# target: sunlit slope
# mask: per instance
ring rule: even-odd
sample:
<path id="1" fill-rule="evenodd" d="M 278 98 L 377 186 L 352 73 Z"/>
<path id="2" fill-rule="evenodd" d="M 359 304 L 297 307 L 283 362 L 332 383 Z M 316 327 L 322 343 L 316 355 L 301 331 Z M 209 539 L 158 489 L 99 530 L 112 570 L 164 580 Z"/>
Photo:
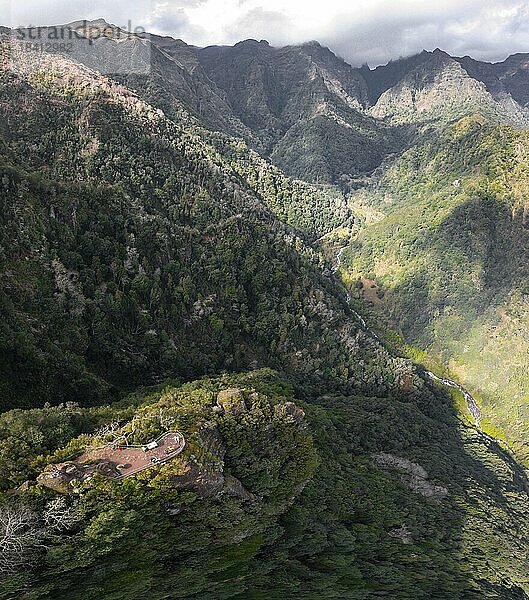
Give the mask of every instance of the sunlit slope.
<path id="1" fill-rule="evenodd" d="M 529 354 L 529 232 L 527 228 L 529 201 L 529 134 L 506 126 L 492 126 L 482 117 L 468 117 L 451 126 L 439 137 L 402 155 L 388 171 L 358 196 L 385 215 L 380 221 L 367 227 L 344 255 L 344 262 L 353 274 L 377 281 L 378 289 L 366 284 L 360 292 L 364 297 L 373 296 L 372 289 L 379 292 L 372 304 L 413 342 L 441 356 L 462 381 L 483 397 L 485 417 L 502 429 L 527 459 L 528 453 L 525 437 L 529 427 L 529 378 L 526 367 Z"/>

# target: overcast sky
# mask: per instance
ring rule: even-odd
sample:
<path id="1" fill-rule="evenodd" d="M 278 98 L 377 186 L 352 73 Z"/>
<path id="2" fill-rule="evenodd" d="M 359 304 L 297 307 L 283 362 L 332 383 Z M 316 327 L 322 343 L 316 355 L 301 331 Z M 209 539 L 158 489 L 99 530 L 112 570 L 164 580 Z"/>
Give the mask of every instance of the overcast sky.
<path id="1" fill-rule="evenodd" d="M 266 39 L 274 46 L 313 40 L 318 40 L 356 66 L 366 61 L 372 66 L 425 49 L 431 50 L 439 47 L 454 55 L 470 55 L 478 59 L 501 60 L 513 52 L 529 52 L 529 0 L 446 0 L 442 3 L 423 0 L 288 0 L 129 0 L 0 0 L 2 24 L 13 26 L 55 24 L 102 17 L 119 26 L 142 27 L 151 32 L 172 35 L 195 45 L 232 44 L 245 38 Z"/>

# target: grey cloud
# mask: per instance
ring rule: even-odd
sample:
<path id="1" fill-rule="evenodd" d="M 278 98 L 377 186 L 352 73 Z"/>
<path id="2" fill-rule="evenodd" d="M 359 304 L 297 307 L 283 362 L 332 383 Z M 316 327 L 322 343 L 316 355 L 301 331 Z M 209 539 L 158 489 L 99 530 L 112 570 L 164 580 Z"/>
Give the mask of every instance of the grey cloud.
<path id="1" fill-rule="evenodd" d="M 180 7 L 175 9 L 169 6 L 159 6 L 156 10 L 152 12 L 145 25 L 146 30 L 156 33 L 165 33 L 175 37 L 186 39 L 200 39 L 208 34 L 203 28 L 197 27 L 191 24 L 184 8 Z"/>
<path id="2" fill-rule="evenodd" d="M 400 10 L 397 3 L 371 20 L 355 21 L 349 20 L 343 15 L 337 17 L 332 27 L 321 37 L 321 41 L 330 46 L 347 60 L 356 65 L 367 62 L 373 66 L 393 59 L 417 53 L 424 49 L 431 50 L 439 47 L 452 54 L 471 54 L 478 58 L 493 60 L 503 59 L 509 53 L 529 50 L 529 39 L 526 34 L 528 25 L 526 3 L 503 1 L 488 3 L 468 1 L 428 5 L 428 9 L 414 12 Z M 515 9 L 514 14 L 500 23 L 491 13 L 503 9 Z M 499 26 L 497 31 L 491 30 L 491 23 Z"/>
<path id="3" fill-rule="evenodd" d="M 101 0 L 27 0 L 23 2 L 12 0 L 13 14 L 20 24 L 39 25 L 61 23 L 86 18 L 102 17 L 118 25 L 125 25 L 129 20 L 136 26 L 142 26 L 149 30 L 181 38 L 190 43 L 202 45 L 235 42 L 246 38 L 267 39 L 275 46 L 317 39 L 355 65 L 367 62 L 373 66 L 395 58 L 439 47 L 454 55 L 468 54 L 480 59 L 501 60 L 511 53 L 529 51 L 529 0 L 446 0 L 435 2 L 412 0 L 373 0 L 374 4 L 368 5 L 363 1 L 351 0 L 348 6 L 337 0 L 300 3 L 296 13 L 297 2 L 271 3 L 266 0 L 225 0 L 226 11 L 222 11 L 220 0 L 115 0 L 111 3 Z M 207 17 L 221 6 L 220 19 Z M 1 21 L 7 25 L 10 21 L 3 10 Z M 203 20 L 197 22 L 196 9 L 200 9 Z"/>
<path id="4" fill-rule="evenodd" d="M 289 31 L 291 28 L 291 23 L 285 16 L 278 12 L 266 10 L 260 7 L 249 10 L 246 12 L 228 28 L 224 28 L 225 37 L 233 42 L 239 41 L 246 38 L 262 39 L 266 39 L 272 44 L 276 44 L 281 45 L 289 42 Z"/>
<path id="5" fill-rule="evenodd" d="M 529 11 L 527 3 L 504 1 L 482 3 L 484 2 L 466 2 L 454 3 L 450 9 L 438 10 L 432 8 L 431 12 L 422 11 L 417 14 L 400 12 L 397 6 L 371 22 L 349 24 L 345 19 L 323 38 L 323 42 L 332 47 L 352 64 L 368 63 L 375 66 L 392 59 L 417 53 L 424 49 L 431 50 L 439 47 L 453 55 L 471 55 L 476 58 L 494 61 L 501 60 L 511 53 L 529 51 Z M 494 14 L 501 9 L 514 11 L 512 15 L 503 18 Z"/>

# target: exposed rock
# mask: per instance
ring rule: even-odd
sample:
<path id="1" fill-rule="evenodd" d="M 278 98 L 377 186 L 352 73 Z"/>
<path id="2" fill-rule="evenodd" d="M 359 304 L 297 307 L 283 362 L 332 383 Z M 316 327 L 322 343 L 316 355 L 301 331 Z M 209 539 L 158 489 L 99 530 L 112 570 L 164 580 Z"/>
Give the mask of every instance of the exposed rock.
<path id="1" fill-rule="evenodd" d="M 471 69 L 471 76 L 461 63 L 461 59 L 455 59 L 440 50 L 436 50 L 391 63 L 365 75 L 378 86 L 376 102 L 370 111 L 373 117 L 387 119 L 393 123 L 431 122 L 435 120 L 439 122 L 447 122 L 474 113 L 480 113 L 496 121 L 509 123 L 516 127 L 526 127 L 529 121 L 527 111 L 510 96 L 497 79 L 495 89 L 485 84 L 476 69 Z"/>
<path id="2" fill-rule="evenodd" d="M 171 507 L 166 509 L 166 513 L 171 516 L 175 516 L 181 513 L 183 509 L 182 506 L 178 506 L 180 507 Z"/>
<path id="3" fill-rule="evenodd" d="M 14 494 L 19 494 L 27 491 L 36 484 L 35 483 L 35 482 L 28 480 L 26 480 L 13 491 Z"/>
<path id="4" fill-rule="evenodd" d="M 449 493 L 446 487 L 434 485 L 428 481 L 428 473 L 422 466 L 407 459 L 382 452 L 373 455 L 374 460 L 382 469 L 395 470 L 400 473 L 402 482 L 413 491 L 429 498 L 440 500 L 446 497 Z"/>
<path id="5" fill-rule="evenodd" d="M 416 389 L 414 383 L 414 378 L 413 374 L 409 373 L 404 373 L 406 374 L 399 375 L 396 380 L 397 385 L 404 393 L 409 394 L 413 393 Z"/>
<path id="6" fill-rule="evenodd" d="M 184 473 L 178 475 L 173 478 L 173 484 L 175 489 L 186 491 L 191 491 L 195 492 L 198 498 L 207 498 L 219 494 L 223 490 L 225 482 L 224 474 L 220 471 L 213 470 L 207 466 L 200 466 L 192 462 L 188 462 Z"/>
<path id="7" fill-rule="evenodd" d="M 242 500 L 251 500 L 257 498 L 248 491 L 238 479 L 228 474 L 225 478 L 225 482 L 222 494 L 227 496 L 232 497 L 238 498 Z"/>
<path id="8" fill-rule="evenodd" d="M 399 539 L 402 543 L 408 545 L 413 543 L 413 538 L 411 532 L 405 524 L 400 527 L 390 530 L 388 536 Z"/>
<path id="9" fill-rule="evenodd" d="M 244 396 L 241 390 L 237 388 L 229 388 L 219 392 L 217 398 L 217 405 L 223 409 L 224 411 L 233 415 L 238 416 L 247 412 L 247 408 L 245 403 Z"/>

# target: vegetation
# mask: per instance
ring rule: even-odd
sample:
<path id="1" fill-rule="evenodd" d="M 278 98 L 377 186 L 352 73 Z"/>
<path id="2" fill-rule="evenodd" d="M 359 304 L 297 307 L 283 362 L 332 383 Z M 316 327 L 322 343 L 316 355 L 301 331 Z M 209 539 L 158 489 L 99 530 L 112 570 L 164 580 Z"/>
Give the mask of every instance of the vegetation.
<path id="1" fill-rule="evenodd" d="M 316 454 L 302 417 L 293 419 L 284 395 L 290 389 L 268 372 L 260 374 L 203 381 L 130 399 L 118 406 L 86 409 L 73 406 L 4 413 L 0 427 L 3 447 L 4 492 L 23 478 L 34 478 L 50 463 L 59 462 L 74 451 L 102 443 L 97 428 L 105 418 L 122 421 L 122 430 L 134 431 L 132 442 L 146 443 L 163 430 L 164 422 L 185 435 L 186 451 L 167 463 L 121 481 L 108 480 L 99 475 L 83 483 L 79 491 L 72 490 L 62 501 L 75 516 L 40 544 L 28 537 L 21 541 L 27 554 L 31 555 L 30 569 L 24 575 L 17 569 L 4 569 L 1 598 L 16 597 L 83 598 L 109 597 L 132 598 L 150 590 L 160 599 L 174 585 L 181 597 L 193 597 L 209 589 L 224 588 L 228 592 L 235 584 L 221 585 L 226 579 L 235 579 L 248 568 L 247 563 L 262 545 L 264 531 L 295 499 L 316 467 Z M 46 519 L 55 492 L 33 482 L 19 489 L 16 496 L 3 496 L 2 514 L 33 514 L 35 523 Z M 222 386 L 253 386 L 241 389 L 245 412 L 217 414 L 211 409 Z M 8 450 L 11 440 L 21 435 L 25 441 L 15 458 Z M 0 548 L 1 559 L 13 558 L 12 550 Z M 23 532 L 36 532 L 36 524 L 27 522 Z M 31 433 L 21 429 L 27 419 L 31 424 Z M 87 581 L 87 568 L 93 575 Z"/>
<path id="2" fill-rule="evenodd" d="M 523 538 L 527 537 L 526 495 L 519 487 L 520 470 L 495 444 L 487 447 L 472 429 L 458 421 L 447 397 L 420 382 L 412 395 L 382 398 L 329 396 L 310 398 L 310 402 L 295 400 L 291 386 L 270 370 L 211 379 L 136 395 L 116 405 L 85 409 L 75 406 L 7 412 L 0 419 L 0 442 L 5 450 L 18 438 L 18 456 L 4 452 L 4 491 L 25 478 L 32 480 L 49 464 L 64 461 L 69 454 L 102 442 L 97 433 L 104 421 L 119 420 L 124 431 L 134 431 L 134 442 L 145 442 L 160 433 L 163 422 L 183 433 L 187 442 L 184 453 L 171 462 L 118 482 L 97 476 L 62 500 L 75 517 L 45 542 L 46 550 L 29 546 L 32 556 L 31 569 L 4 575 L 1 597 L 92 598 L 133 599 L 145 593 L 160 599 L 170 593 L 179 598 L 277 598 L 292 597 L 360 598 L 383 593 L 398 598 L 482 598 L 484 593 L 497 598 L 522 598 L 529 585 Z M 3 498 L 4 510 L 30 510 L 36 515 L 44 514 L 55 494 L 44 487 L 30 484 Z M 245 408 L 218 414 L 211 409 L 220 390 L 239 389 Z M 288 409 L 293 400 L 307 415 Z M 200 479 L 187 476 L 200 471 Z"/>
<path id="3" fill-rule="evenodd" d="M 228 162 L 233 170 L 241 176 L 250 187 L 280 219 L 313 239 L 322 237 L 340 227 L 352 227 L 355 221 L 352 211 L 348 206 L 343 192 L 333 186 L 326 185 L 317 187 L 300 180 L 286 177 L 282 171 L 268 163 L 255 152 L 248 149 L 244 143 L 231 139 L 219 134 L 208 134 L 208 139 Z"/>
<path id="4" fill-rule="evenodd" d="M 504 433 L 522 458 L 528 459 L 528 380 L 525 365 L 528 348 L 525 334 L 528 236 L 526 225 L 527 147 L 528 135 L 505 126 L 493 126 L 480 117 L 468 117 L 453 125 L 438 139 L 409 150 L 363 195 L 363 202 L 369 200 L 385 214 L 380 221 L 367 227 L 344 255 L 344 261 L 353 274 L 363 274 L 376 281 L 385 293 L 375 308 L 400 329 L 408 340 L 440 358 L 460 380 L 482 398 L 485 417 Z"/>
<path id="5" fill-rule="evenodd" d="M 316 44 L 276 52 L 263 43 L 247 43 L 236 49 L 242 72 L 259 74 L 251 82 L 274 81 L 282 91 L 272 103 L 268 87 L 194 102 L 220 76 L 214 63 L 230 50 L 205 49 L 200 63 L 195 52 L 176 41 L 158 39 L 154 77 L 118 82 L 56 55 L 19 55 L 12 70 L 6 47 L 0 61 L 0 599 L 523 599 L 529 594 L 527 475 L 507 447 L 479 432 L 461 413 L 461 402 L 427 380 L 421 367 L 399 354 L 401 341 L 385 327 L 374 332 L 362 317 L 362 298 L 386 309 L 407 337 L 453 366 L 469 353 L 504 357 L 515 363 L 523 343 L 525 255 L 515 256 L 512 246 L 525 247 L 526 134 L 470 117 L 420 144 L 375 173 L 373 184 L 355 192 L 346 203 L 343 192 L 290 179 L 239 141 L 200 126 L 253 137 L 288 170 L 314 181 L 339 181 L 345 191 L 399 146 L 402 133 L 367 115 L 367 81 L 342 61 Z M 166 462 L 119 480 L 101 474 L 50 485 L 51 472 L 123 434 L 130 443 L 143 444 L 176 429 L 186 437 L 185 451 Z M 350 299 L 313 241 L 319 237 L 339 244 L 365 227 L 340 257 L 358 297 Z M 485 429 L 495 437 L 504 414 L 509 442 L 524 453 L 508 404 L 482 390 Z M 510 314 L 499 355 L 476 343 L 496 314 Z M 232 103 L 240 116 L 200 114 Z M 467 363 L 486 382 L 481 362 Z M 401 352 L 426 363 L 424 352 Z M 523 411 L 528 403 L 518 398 L 512 405 Z M 518 349 L 510 337 L 515 330 L 521 341 Z"/>
<path id="6" fill-rule="evenodd" d="M 182 123 L 173 122 L 117 84 L 65 61 L 42 56 L 37 64 L 28 64 L 26 74 L 3 71 L 3 117 L 19 135 L 4 138 L 4 159 L 0 164 L 2 197 L 2 253 L 0 363 L 3 408 L 61 402 L 95 403 L 119 397 L 122 391 L 176 377 L 189 379 L 208 373 L 271 365 L 313 382 L 331 380 L 346 388 L 357 384 L 374 393 L 383 389 L 391 359 L 377 360 L 384 352 L 351 322 L 345 302 L 315 251 L 270 211 L 265 201 L 283 215 L 287 211 L 283 188 L 253 180 L 257 195 L 220 154 Z M 271 177 L 289 189 L 305 189 L 270 169 Z M 28 108 L 23 116 L 16 111 L 23 94 Z M 324 225 L 322 221 L 311 228 L 314 235 Z M 291 219 L 301 226 L 305 216 Z M 251 164 L 246 177 L 253 177 Z"/>

